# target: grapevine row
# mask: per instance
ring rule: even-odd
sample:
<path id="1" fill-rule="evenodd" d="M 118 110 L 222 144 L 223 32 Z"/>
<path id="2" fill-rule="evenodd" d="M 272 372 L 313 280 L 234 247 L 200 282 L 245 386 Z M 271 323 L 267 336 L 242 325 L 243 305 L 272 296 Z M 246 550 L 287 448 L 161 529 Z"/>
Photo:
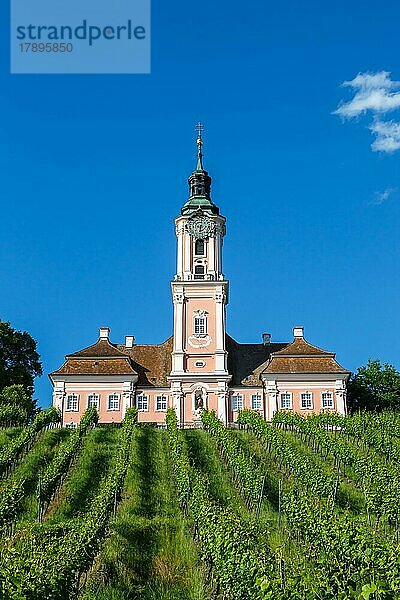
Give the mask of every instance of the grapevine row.
<path id="1" fill-rule="evenodd" d="M 206 429 L 216 440 L 222 456 L 232 471 L 240 487 L 243 494 L 251 506 L 255 508 L 258 504 L 262 495 L 264 475 L 259 464 L 250 457 L 244 452 L 238 439 L 232 435 L 232 432 L 226 429 L 222 423 L 213 412 L 202 411 L 202 421 Z"/>
<path id="2" fill-rule="evenodd" d="M 48 526 L 44 524 L 35 526 L 22 534 L 3 541 L 0 547 L 0 596 L 12 600 L 26 600 L 36 598 L 43 600 L 59 600 L 76 596 L 76 587 L 79 582 L 81 574 L 87 570 L 98 551 L 111 514 L 115 509 L 118 497 L 123 485 L 129 461 L 133 433 L 137 418 L 137 409 L 129 409 L 125 416 L 121 433 L 120 444 L 114 460 L 114 470 L 103 479 L 98 492 L 83 519 L 59 525 Z"/>
<path id="3" fill-rule="evenodd" d="M 203 559 L 212 571 L 222 597 L 228 600 L 257 600 L 261 598 L 281 598 L 281 590 L 276 563 L 269 551 L 264 537 L 260 537 L 258 527 L 253 520 L 245 524 L 239 517 L 227 509 L 215 504 L 209 495 L 205 481 L 190 465 L 182 432 L 177 427 L 176 413 L 170 408 L 166 418 L 170 445 L 174 466 L 174 474 L 177 482 L 179 496 L 195 523 L 195 534 L 198 538 L 202 549 Z"/>
<path id="4" fill-rule="evenodd" d="M 263 443 L 267 445 L 269 451 L 273 452 L 277 460 L 303 484 L 311 491 L 316 494 L 323 497 L 330 497 L 334 494 L 335 482 L 333 476 L 329 473 L 324 472 L 314 457 L 306 454 L 300 453 L 297 445 L 280 431 L 270 426 L 258 413 L 248 410 L 244 410 L 239 412 L 238 423 L 247 425 Z"/>
<path id="5" fill-rule="evenodd" d="M 77 428 L 72 431 L 68 439 L 60 445 L 53 459 L 43 474 L 39 479 L 38 483 L 37 494 L 39 508 L 38 512 L 39 516 L 39 521 L 41 521 L 46 506 L 53 496 L 60 481 L 63 476 L 68 470 L 73 459 L 75 458 L 81 447 L 83 438 L 90 427 L 97 423 L 99 417 L 95 407 L 89 407 L 85 412 Z"/>
<path id="6" fill-rule="evenodd" d="M 343 468 L 350 467 L 355 478 L 355 482 L 364 493 L 367 507 L 379 516 L 386 516 L 392 523 L 398 523 L 400 515 L 400 508 L 398 502 L 400 495 L 400 482 L 398 469 L 393 465 L 386 462 L 378 456 L 374 455 L 371 451 L 366 452 L 350 443 L 341 435 L 333 435 L 324 428 L 319 426 L 314 419 L 307 419 L 295 414 L 282 412 L 274 414 L 273 423 L 280 425 L 289 425 L 301 433 L 307 440 L 312 442 L 314 451 L 322 453 L 325 457 L 329 454 L 334 457 L 335 463 Z"/>
<path id="7" fill-rule="evenodd" d="M 19 436 L 12 440 L 5 446 L 0 449 L 0 475 L 11 469 L 24 451 L 27 451 L 39 432 L 47 426 L 60 421 L 60 414 L 54 407 L 50 407 L 49 409 L 39 412 L 31 424 L 23 429 Z"/>

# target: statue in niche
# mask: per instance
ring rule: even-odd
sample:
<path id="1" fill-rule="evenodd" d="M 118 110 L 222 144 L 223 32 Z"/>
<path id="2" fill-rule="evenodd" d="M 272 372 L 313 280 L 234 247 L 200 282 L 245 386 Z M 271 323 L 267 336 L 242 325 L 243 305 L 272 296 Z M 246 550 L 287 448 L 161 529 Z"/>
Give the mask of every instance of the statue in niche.
<path id="1" fill-rule="evenodd" d="M 202 411 L 206 408 L 206 391 L 200 388 L 195 391 L 194 400 L 194 413 L 198 416 L 200 416 Z"/>

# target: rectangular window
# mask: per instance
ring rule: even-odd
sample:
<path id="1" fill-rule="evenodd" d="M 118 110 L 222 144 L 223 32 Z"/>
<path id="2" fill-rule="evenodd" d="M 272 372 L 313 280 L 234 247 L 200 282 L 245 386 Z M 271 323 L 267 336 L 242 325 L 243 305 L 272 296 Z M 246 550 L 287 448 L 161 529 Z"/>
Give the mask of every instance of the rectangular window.
<path id="1" fill-rule="evenodd" d="M 251 409 L 254 410 L 261 410 L 262 408 L 262 398 L 261 394 L 255 394 L 251 396 Z"/>
<path id="2" fill-rule="evenodd" d="M 322 408 L 333 408 L 333 396 L 332 392 L 326 392 L 322 393 Z"/>
<path id="3" fill-rule="evenodd" d="M 311 409 L 313 408 L 312 401 L 312 394 L 309 392 L 305 392 L 301 394 L 301 409 Z"/>
<path id="4" fill-rule="evenodd" d="M 114 410 L 118 411 L 119 409 L 119 395 L 117 394 L 110 394 L 108 397 L 108 410 Z"/>
<path id="5" fill-rule="evenodd" d="M 93 394 L 95 393 L 88 395 L 88 407 L 95 407 L 98 411 L 99 407 L 99 403 L 100 397 L 98 394 Z"/>
<path id="6" fill-rule="evenodd" d="M 144 395 L 138 395 L 136 398 L 136 405 L 138 410 L 141 411 L 148 411 L 149 409 L 148 400 L 148 396 Z"/>
<path id="7" fill-rule="evenodd" d="M 243 410 L 243 396 L 238 394 L 234 394 L 231 398 L 232 410 L 235 411 Z"/>
<path id="8" fill-rule="evenodd" d="M 69 411 L 78 411 L 78 395 L 74 394 L 72 394 L 67 396 L 66 406 L 66 410 Z"/>
<path id="9" fill-rule="evenodd" d="M 205 269 L 203 265 L 197 265 L 199 266 L 195 266 L 194 277 L 194 279 L 204 279 L 204 277 Z"/>
<path id="10" fill-rule="evenodd" d="M 72 422 L 68 423 L 67 424 L 66 422 L 65 427 L 69 429 L 73 429 L 77 428 L 77 424 Z"/>
<path id="11" fill-rule="evenodd" d="M 195 255 L 200 256 L 204 256 L 205 254 L 205 241 L 202 239 L 197 239 L 195 243 Z"/>
<path id="12" fill-rule="evenodd" d="M 285 392 L 280 394 L 280 408 L 283 410 L 287 410 L 292 409 L 292 398 L 291 393 Z"/>
<path id="13" fill-rule="evenodd" d="M 195 317 L 194 320 L 194 334 L 197 335 L 203 335 L 207 333 L 206 328 L 206 318 L 204 317 Z"/>
<path id="14" fill-rule="evenodd" d="M 163 395 L 161 396 L 157 396 L 156 399 L 156 410 L 159 411 L 166 411 L 167 409 L 167 397 Z"/>

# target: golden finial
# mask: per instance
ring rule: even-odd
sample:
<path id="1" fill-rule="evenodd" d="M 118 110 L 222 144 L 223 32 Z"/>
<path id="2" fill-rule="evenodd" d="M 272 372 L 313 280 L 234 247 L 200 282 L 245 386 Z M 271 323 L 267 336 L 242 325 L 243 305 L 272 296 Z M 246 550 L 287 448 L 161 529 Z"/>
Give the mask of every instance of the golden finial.
<path id="1" fill-rule="evenodd" d="M 197 170 L 205 170 L 203 169 L 202 158 L 202 148 L 203 142 L 202 135 L 204 131 L 204 127 L 202 123 L 198 122 L 196 126 L 197 134 L 197 141 L 196 141 L 198 149 L 198 159 Z"/>

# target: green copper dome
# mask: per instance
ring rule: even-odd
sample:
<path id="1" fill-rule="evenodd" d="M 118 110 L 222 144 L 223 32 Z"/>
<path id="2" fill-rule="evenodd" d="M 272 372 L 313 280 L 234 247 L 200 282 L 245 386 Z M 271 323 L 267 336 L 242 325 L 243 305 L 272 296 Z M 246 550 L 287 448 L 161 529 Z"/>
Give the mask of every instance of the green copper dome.
<path id="1" fill-rule="evenodd" d="M 181 210 L 182 215 L 190 214 L 199 210 L 200 209 L 205 212 L 218 215 L 219 211 L 218 207 L 213 203 L 210 196 L 211 184 L 211 178 L 206 170 L 204 169 L 202 160 L 203 156 L 202 151 L 202 143 L 203 145 L 202 134 L 203 128 L 201 124 L 197 125 L 198 132 L 197 145 L 198 149 L 197 158 L 198 156 L 197 166 L 188 179 L 189 187 L 189 199 L 184 205 Z"/>

